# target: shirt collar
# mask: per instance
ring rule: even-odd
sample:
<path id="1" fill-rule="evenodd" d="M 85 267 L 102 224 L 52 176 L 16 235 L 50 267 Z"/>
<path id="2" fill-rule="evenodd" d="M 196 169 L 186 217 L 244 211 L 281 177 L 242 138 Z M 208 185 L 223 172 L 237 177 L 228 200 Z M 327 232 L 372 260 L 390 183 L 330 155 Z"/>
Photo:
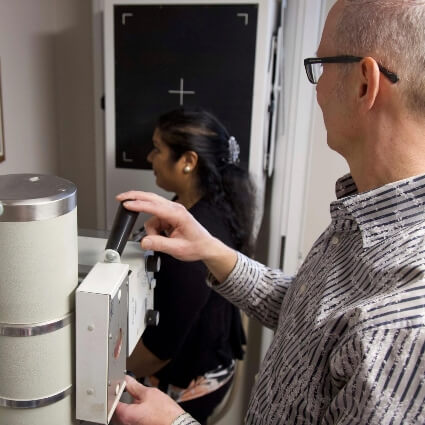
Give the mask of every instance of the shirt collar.
<path id="1" fill-rule="evenodd" d="M 350 174 L 339 179 L 336 184 L 336 190 L 337 200 L 331 204 L 331 215 L 334 220 L 343 219 L 354 220 L 358 226 L 361 233 L 364 248 L 370 247 L 409 227 L 425 220 L 425 175 L 413 177 L 388 184 L 376 189 L 358 194 L 357 188 Z"/>

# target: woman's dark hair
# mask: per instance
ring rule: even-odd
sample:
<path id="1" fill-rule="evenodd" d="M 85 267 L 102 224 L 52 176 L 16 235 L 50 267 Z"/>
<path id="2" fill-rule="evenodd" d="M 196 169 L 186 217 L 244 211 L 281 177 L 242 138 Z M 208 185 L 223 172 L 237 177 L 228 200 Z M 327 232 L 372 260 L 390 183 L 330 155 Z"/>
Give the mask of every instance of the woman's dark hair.
<path id="1" fill-rule="evenodd" d="M 194 151 L 198 154 L 197 173 L 199 187 L 204 199 L 218 206 L 228 221 L 237 249 L 248 255 L 253 255 L 253 229 L 255 194 L 253 185 L 248 172 L 232 161 L 230 156 L 229 145 L 230 134 L 214 115 L 200 108 L 180 108 L 161 115 L 158 120 L 157 127 L 163 142 L 167 144 L 171 151 L 172 159 L 176 161 L 187 151 Z"/>

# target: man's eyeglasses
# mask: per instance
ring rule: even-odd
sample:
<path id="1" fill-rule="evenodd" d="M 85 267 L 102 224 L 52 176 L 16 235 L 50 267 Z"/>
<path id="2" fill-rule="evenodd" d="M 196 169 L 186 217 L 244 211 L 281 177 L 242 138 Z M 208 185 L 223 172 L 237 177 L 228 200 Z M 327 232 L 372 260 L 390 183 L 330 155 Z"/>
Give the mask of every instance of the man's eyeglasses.
<path id="1" fill-rule="evenodd" d="M 342 56 L 327 57 L 315 58 L 310 58 L 304 59 L 304 64 L 308 79 L 313 84 L 317 84 L 317 83 L 323 72 L 323 63 L 350 63 L 359 62 L 364 58 L 362 57 L 344 55 Z M 399 77 L 394 73 L 390 71 L 378 63 L 379 70 L 393 83 L 399 82 Z"/>

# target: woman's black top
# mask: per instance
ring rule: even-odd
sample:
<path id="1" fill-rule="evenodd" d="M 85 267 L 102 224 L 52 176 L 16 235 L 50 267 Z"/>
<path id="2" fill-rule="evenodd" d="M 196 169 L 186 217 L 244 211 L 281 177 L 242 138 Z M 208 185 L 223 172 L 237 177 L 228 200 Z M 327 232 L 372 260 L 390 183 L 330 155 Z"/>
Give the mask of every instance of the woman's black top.
<path id="1" fill-rule="evenodd" d="M 154 375 L 160 380 L 160 387 L 170 383 L 185 389 L 191 380 L 220 365 L 228 366 L 235 357 L 241 359 L 243 355 L 242 345 L 246 343 L 238 309 L 206 285 L 207 267 L 201 262 L 183 262 L 161 252 L 161 269 L 156 275 L 157 283 L 154 293 L 154 308 L 160 312 L 159 326 L 147 328 L 142 336 L 143 343 L 152 353 L 162 360 L 172 359 L 167 365 Z M 230 229 L 220 210 L 205 200 L 199 200 L 189 211 L 209 232 L 229 246 L 234 247 Z"/>

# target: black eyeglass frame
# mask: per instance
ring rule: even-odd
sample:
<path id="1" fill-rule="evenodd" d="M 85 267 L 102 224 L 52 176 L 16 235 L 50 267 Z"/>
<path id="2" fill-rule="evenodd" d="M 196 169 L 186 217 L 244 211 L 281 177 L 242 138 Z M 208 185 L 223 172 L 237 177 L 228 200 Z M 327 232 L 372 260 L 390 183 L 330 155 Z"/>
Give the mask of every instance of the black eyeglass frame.
<path id="1" fill-rule="evenodd" d="M 317 84 L 317 81 L 314 81 L 312 69 L 312 64 L 323 63 L 349 63 L 360 62 L 364 57 L 353 56 L 347 55 L 340 55 L 342 56 L 324 57 L 308 58 L 304 59 L 304 64 L 307 76 L 309 81 L 313 84 Z M 399 77 L 394 72 L 390 71 L 377 62 L 380 71 L 384 76 L 388 78 L 390 82 L 394 84 L 399 81 Z"/>

